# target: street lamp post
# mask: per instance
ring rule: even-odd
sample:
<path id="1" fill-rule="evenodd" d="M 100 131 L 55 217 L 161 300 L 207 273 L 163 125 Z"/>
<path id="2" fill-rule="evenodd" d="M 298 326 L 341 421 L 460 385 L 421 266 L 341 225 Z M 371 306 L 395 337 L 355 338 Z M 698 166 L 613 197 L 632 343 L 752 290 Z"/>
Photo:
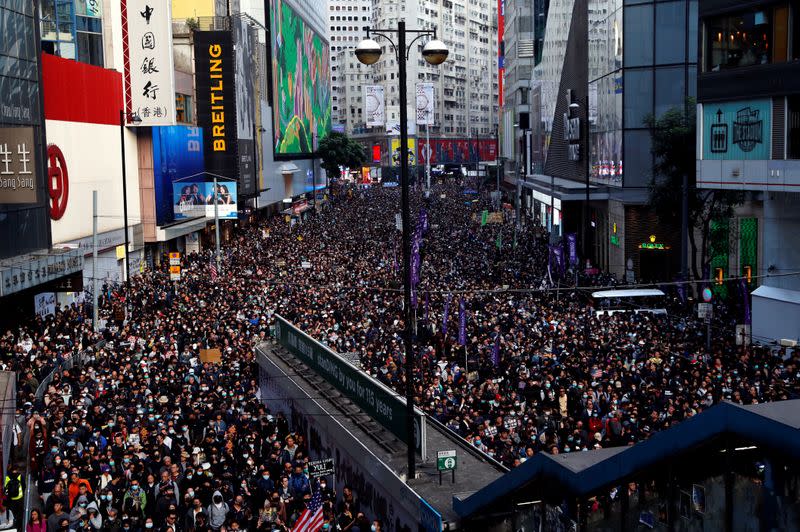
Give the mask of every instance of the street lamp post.
<path id="1" fill-rule="evenodd" d="M 121 160 L 122 168 L 123 202 L 124 232 L 124 243 L 125 247 L 124 264 L 124 277 L 126 290 L 126 294 L 130 295 L 129 240 L 128 208 L 127 201 L 126 164 L 125 139 L 125 126 L 126 118 L 130 119 L 132 123 L 138 124 L 142 121 L 137 114 L 127 114 L 122 108 L 119 113 L 120 135 Z"/>
<path id="2" fill-rule="evenodd" d="M 591 229 L 590 210 L 590 155 L 588 103 L 588 94 L 584 105 L 574 102 L 569 104 L 569 112 L 577 112 L 583 106 L 586 114 L 581 128 L 581 139 L 585 145 L 583 152 L 583 157 L 585 176 L 585 198 L 583 212 L 583 237 L 581 240 L 582 248 L 582 252 L 584 259 L 588 258 L 590 251 L 591 244 L 589 241 Z"/>
<path id="3" fill-rule="evenodd" d="M 407 98 L 406 63 L 408 57 L 408 50 L 417 39 L 427 35 L 434 37 L 426 43 L 422 51 L 423 58 L 430 64 L 439 65 L 447 59 L 448 51 L 445 44 L 437 39 L 435 30 L 406 30 L 405 21 L 399 20 L 397 29 L 375 29 L 367 28 L 367 38 L 359 43 L 355 51 L 356 58 L 363 64 L 372 65 L 380 59 L 381 51 L 380 45 L 370 37 L 370 32 L 384 38 L 391 44 L 395 52 L 398 63 L 400 119 L 400 169 L 401 191 L 402 253 L 404 277 L 404 340 L 406 384 L 406 428 L 408 468 L 408 481 L 416 478 L 414 421 L 414 386 L 413 382 L 414 360 L 412 337 L 412 324 L 413 314 L 411 302 L 411 232 L 408 163 Z M 406 42 L 406 33 L 412 33 L 417 35 L 407 46 Z M 397 45 L 385 34 L 397 34 Z"/>
<path id="4" fill-rule="evenodd" d="M 498 193 L 500 190 L 500 168 L 499 145 L 499 125 L 497 122 L 494 126 L 494 134 L 496 145 L 495 151 L 496 163 L 496 189 Z"/>

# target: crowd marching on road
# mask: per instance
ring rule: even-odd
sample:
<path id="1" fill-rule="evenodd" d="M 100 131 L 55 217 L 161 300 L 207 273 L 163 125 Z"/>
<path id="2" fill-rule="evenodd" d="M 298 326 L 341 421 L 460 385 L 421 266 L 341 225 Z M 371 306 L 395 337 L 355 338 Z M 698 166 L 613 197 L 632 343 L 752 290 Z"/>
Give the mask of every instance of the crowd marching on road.
<path id="1" fill-rule="evenodd" d="M 276 312 L 339 352 L 358 353 L 364 371 L 401 392 L 405 386 L 399 232 L 394 225 L 400 193 L 397 189 L 341 190 L 329 208 L 291 227 L 281 217 L 237 229 L 223 249 L 222 266 L 216 274 L 208 252 L 184 257 L 181 283 L 170 282 L 167 266 L 133 277 L 129 291 L 107 286 L 100 298 L 103 332 L 92 333 L 89 307 L 78 304 L 1 333 L 0 350 L 4 367 L 18 371 L 18 419 L 28 427 L 30 464 L 42 505 L 31 514 L 29 531 L 122 531 L 295 530 L 308 523 L 326 530 L 381 531 L 381 516 L 365 515 L 351 489 L 337 495 L 327 484 L 311 485 L 305 439 L 260 401 L 253 347 L 268 336 Z M 797 397 L 799 360 L 763 349 L 736 347 L 733 334 L 716 334 L 711 351 L 705 349 L 702 325 L 677 303 L 669 316 L 632 315 L 595 316 L 581 287 L 612 283 L 609 277 L 577 275 L 578 287 L 552 290 L 546 236 L 530 227 L 516 228 L 513 221 L 484 225 L 476 214 L 489 207 L 487 195 L 464 195 L 462 186 L 442 185 L 428 198 L 413 194 L 414 220 L 424 207 L 427 231 L 420 237 L 417 295 L 415 398 L 418 404 L 476 447 L 512 467 L 541 452 L 559 453 L 635 443 L 724 399 L 748 404 Z M 5 481 L 6 505 L 0 508 L 0 530 L 5 520 L 21 521 L 24 475 L 13 468 Z M 213 347 L 222 350 L 222 364 L 202 363 L 198 350 Z M 85 349 L 89 360 L 80 367 L 62 371 L 63 362 Z M 34 396 L 40 381 L 53 367 L 55 376 L 40 401 Z M 117 323 L 112 308 L 127 307 L 127 319 Z M 732 329 L 722 308 L 717 326 Z M 576 277 L 567 273 L 560 285 Z"/>

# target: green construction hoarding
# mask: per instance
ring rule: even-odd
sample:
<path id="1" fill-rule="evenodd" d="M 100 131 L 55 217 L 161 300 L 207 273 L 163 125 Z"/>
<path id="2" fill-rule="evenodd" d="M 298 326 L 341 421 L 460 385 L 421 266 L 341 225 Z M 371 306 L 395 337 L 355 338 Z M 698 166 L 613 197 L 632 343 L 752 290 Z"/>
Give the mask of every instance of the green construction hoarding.
<path id="1" fill-rule="evenodd" d="M 279 343 L 355 403 L 374 419 L 402 441 L 407 443 L 406 416 L 406 404 L 404 398 L 351 364 L 335 352 L 312 338 L 307 334 L 280 316 L 276 316 L 275 335 Z M 419 410 L 415 409 L 414 417 L 415 447 L 424 458 L 424 433 L 425 429 L 424 416 Z"/>

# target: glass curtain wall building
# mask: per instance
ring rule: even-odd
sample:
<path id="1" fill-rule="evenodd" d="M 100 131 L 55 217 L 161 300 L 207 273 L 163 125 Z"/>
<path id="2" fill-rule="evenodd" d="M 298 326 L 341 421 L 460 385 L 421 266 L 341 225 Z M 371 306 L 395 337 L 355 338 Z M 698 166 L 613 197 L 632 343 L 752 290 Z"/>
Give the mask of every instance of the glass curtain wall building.
<path id="1" fill-rule="evenodd" d="M 536 223 L 552 228 L 555 234 L 590 232 L 586 241 L 591 244 L 586 257 L 599 267 L 609 269 L 621 279 L 671 280 L 678 272 L 679 237 L 676 228 L 664 227 L 649 210 L 649 187 L 654 178 L 650 131 L 644 121 L 649 116 L 659 117 L 669 109 L 684 106 L 688 98 L 696 96 L 698 35 L 698 0 L 587 0 L 551 0 L 544 15 L 544 33 L 540 59 L 534 67 L 531 92 L 530 147 L 532 161 L 523 184 L 523 204 Z M 651 246 L 642 246 L 652 239 L 664 243 L 661 254 L 649 253 Z M 587 174 L 589 182 L 589 221 L 583 224 Z M 589 43 L 587 55 L 581 57 L 574 48 Z M 565 134 L 565 124 L 571 120 L 569 135 Z"/>

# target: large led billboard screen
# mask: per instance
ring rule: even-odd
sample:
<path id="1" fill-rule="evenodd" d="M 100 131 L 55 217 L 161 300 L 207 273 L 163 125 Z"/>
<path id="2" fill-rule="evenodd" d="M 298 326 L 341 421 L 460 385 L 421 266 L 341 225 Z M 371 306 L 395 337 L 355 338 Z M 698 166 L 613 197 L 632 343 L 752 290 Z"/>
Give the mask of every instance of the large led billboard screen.
<path id="1" fill-rule="evenodd" d="M 282 0 L 270 0 L 271 53 L 272 65 L 271 73 L 274 134 L 274 148 L 276 157 L 300 157 L 313 155 L 314 150 L 314 135 L 320 140 L 331 128 L 330 54 L 328 43 L 303 20 L 292 7 Z"/>

